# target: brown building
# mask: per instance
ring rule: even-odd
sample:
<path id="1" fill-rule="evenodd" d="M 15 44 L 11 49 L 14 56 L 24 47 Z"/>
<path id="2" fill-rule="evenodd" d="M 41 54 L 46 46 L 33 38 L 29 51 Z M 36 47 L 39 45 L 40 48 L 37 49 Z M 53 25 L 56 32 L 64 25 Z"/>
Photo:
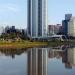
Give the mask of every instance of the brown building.
<path id="1" fill-rule="evenodd" d="M 48 25 L 48 34 L 51 35 L 56 34 L 60 32 L 62 32 L 62 28 L 61 24 L 56 24 L 58 25 Z"/>

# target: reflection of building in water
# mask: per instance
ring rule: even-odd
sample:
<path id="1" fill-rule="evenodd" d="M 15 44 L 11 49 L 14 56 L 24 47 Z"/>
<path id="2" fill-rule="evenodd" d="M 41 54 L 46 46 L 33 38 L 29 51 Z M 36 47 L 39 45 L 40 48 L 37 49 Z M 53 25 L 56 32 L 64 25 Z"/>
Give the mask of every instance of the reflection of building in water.
<path id="1" fill-rule="evenodd" d="M 70 64 L 70 62 L 68 62 L 68 48 L 63 54 L 62 58 L 62 62 L 65 64 L 65 68 L 71 69 L 72 67 Z"/>
<path id="2" fill-rule="evenodd" d="M 71 65 L 74 66 L 75 66 L 75 48 L 69 48 L 68 51 L 68 63 L 69 61 Z"/>
<path id="3" fill-rule="evenodd" d="M 59 48 L 52 48 L 54 49 L 50 49 L 48 55 L 49 58 L 55 58 L 53 57 L 60 58 L 63 56 L 64 50 L 63 50 Z"/>
<path id="4" fill-rule="evenodd" d="M 62 60 L 65 64 L 65 67 L 69 69 L 71 69 L 74 65 L 75 67 L 75 48 L 67 48 L 69 49 L 65 51 L 63 57 L 62 56 Z"/>
<path id="5" fill-rule="evenodd" d="M 31 49 L 28 53 L 28 75 L 47 75 L 47 50 L 46 49 L 48 48 L 35 48 Z"/>
<path id="6" fill-rule="evenodd" d="M 50 59 L 53 58 L 62 58 L 62 63 L 66 64 L 65 65 L 65 68 L 71 69 L 73 65 L 74 67 L 75 65 L 75 48 L 67 48 L 69 49 L 66 48 L 65 50 L 61 50 L 57 49 L 59 50 L 55 49 L 49 50 L 49 51 L 48 55 Z"/>
<path id="7" fill-rule="evenodd" d="M 68 61 L 67 52 L 67 50 L 58 50 L 60 49 L 56 50 L 58 49 L 54 50 L 55 49 L 49 51 L 49 55 L 48 55 L 50 59 L 57 58 L 62 58 L 62 63 L 66 64 L 65 65 L 65 68 L 71 68 L 71 66 Z"/>
<path id="8" fill-rule="evenodd" d="M 49 51 L 49 56 L 48 54 L 49 58 L 59 57 L 60 58 L 62 56 L 58 55 L 62 53 L 58 51 L 51 51 L 53 50 Z"/>

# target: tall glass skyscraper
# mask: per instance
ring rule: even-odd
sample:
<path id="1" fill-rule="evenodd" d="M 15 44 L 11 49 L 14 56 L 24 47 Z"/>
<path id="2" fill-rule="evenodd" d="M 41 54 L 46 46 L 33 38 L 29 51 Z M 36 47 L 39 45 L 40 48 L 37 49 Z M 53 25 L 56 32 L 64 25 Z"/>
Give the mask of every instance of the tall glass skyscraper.
<path id="1" fill-rule="evenodd" d="M 28 36 L 29 35 L 32 37 L 40 37 L 48 35 L 47 34 L 47 0 L 27 0 L 28 2 L 28 26 L 27 24 L 28 30 L 27 28 L 28 32 Z"/>

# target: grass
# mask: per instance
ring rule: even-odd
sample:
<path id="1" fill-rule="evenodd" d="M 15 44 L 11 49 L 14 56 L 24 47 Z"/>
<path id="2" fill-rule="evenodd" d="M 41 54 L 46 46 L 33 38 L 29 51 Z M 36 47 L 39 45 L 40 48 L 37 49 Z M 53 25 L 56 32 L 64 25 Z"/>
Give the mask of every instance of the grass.
<path id="1" fill-rule="evenodd" d="M 50 41 L 49 43 L 48 41 L 48 46 L 55 47 L 56 46 L 67 45 L 71 45 L 75 46 L 75 41 Z"/>
<path id="2" fill-rule="evenodd" d="M 16 48 L 20 48 L 18 49 L 25 48 L 29 48 L 34 47 L 45 46 L 49 44 L 46 42 L 34 42 L 26 41 L 22 41 L 16 42 L 18 41 L 13 42 L 3 41 L 5 42 L 1 41 L 0 42 L 0 48 L 14 48 L 12 49 Z"/>
<path id="3" fill-rule="evenodd" d="M 4 41 L 0 41 L 0 48 L 4 49 L 8 48 L 6 49 L 16 49 L 29 48 L 35 47 L 46 46 L 52 47 L 64 45 L 75 45 L 75 41 L 62 41 L 64 42 L 60 41 L 55 41 L 45 42 L 41 42 L 37 41 L 39 42 L 34 41 L 36 42 L 32 42 L 25 40 L 23 41 L 21 41 L 17 42 L 19 41 L 12 42 Z"/>

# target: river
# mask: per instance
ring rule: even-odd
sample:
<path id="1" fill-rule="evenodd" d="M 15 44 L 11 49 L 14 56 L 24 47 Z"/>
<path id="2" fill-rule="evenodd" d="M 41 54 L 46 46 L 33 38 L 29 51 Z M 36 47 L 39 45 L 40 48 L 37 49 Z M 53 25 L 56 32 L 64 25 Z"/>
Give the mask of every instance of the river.
<path id="1" fill-rule="evenodd" d="M 73 47 L 62 45 L 63 46 L 53 47 L 45 47 L 37 48 L 33 48 L 18 50 L 19 49 L 15 50 L 7 50 L 7 49 L 5 50 L 1 49 L 0 52 L 0 75 L 75 75 L 75 47 Z"/>

